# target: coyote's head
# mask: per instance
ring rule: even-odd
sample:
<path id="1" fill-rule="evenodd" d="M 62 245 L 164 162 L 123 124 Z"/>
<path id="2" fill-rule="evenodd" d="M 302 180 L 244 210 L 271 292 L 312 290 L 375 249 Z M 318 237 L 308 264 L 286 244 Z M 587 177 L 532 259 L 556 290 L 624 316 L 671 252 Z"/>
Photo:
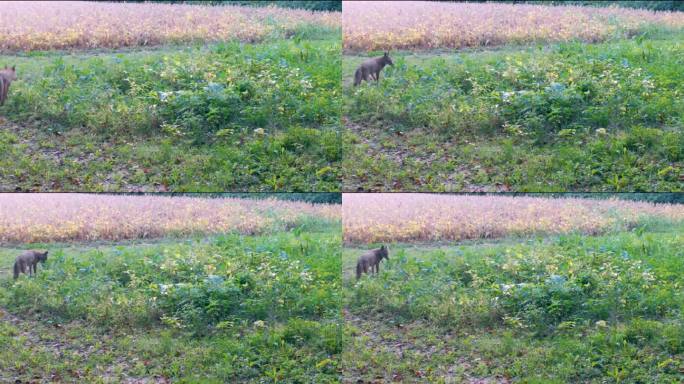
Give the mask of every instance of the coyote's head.
<path id="1" fill-rule="evenodd" d="M 388 253 L 388 249 L 385 245 L 381 245 L 380 249 L 376 250 L 375 252 L 378 257 L 378 261 L 382 260 L 384 258 L 388 260 L 389 260 Z"/>
<path id="2" fill-rule="evenodd" d="M 10 69 L 8 66 L 5 66 L 3 70 L 1 71 L 9 76 L 9 79 L 13 81 L 17 79 L 16 72 L 16 66 L 12 66 Z"/>
<path id="3" fill-rule="evenodd" d="M 47 259 L 48 253 L 48 251 L 43 251 L 45 252 L 36 252 L 36 255 L 37 259 L 43 263 L 45 263 Z"/>
<path id="4" fill-rule="evenodd" d="M 383 64 L 385 65 L 389 65 L 393 66 L 393 62 L 389 56 L 389 53 L 387 52 L 385 52 L 382 57 L 381 59 Z"/>

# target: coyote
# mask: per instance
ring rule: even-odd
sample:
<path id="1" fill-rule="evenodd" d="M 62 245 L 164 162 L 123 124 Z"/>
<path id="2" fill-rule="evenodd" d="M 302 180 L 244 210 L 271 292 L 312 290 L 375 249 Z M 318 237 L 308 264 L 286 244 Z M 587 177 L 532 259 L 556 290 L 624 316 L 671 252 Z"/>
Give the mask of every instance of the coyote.
<path id="1" fill-rule="evenodd" d="M 370 250 L 370 251 L 360 256 L 357 262 L 356 271 L 356 276 L 358 280 L 360 278 L 362 273 L 368 273 L 369 266 L 372 274 L 374 268 L 376 275 L 379 271 L 379 265 L 380 261 L 384 258 L 389 260 L 388 255 L 388 248 L 383 245 L 378 249 Z"/>
<path id="2" fill-rule="evenodd" d="M 383 56 L 376 58 L 372 58 L 367 60 L 362 63 L 356 71 L 354 81 L 354 86 L 357 86 L 361 84 L 362 80 L 369 81 L 369 77 L 373 79 L 377 82 L 379 78 L 380 71 L 388 64 L 393 66 L 393 62 L 386 51 Z"/>
<path id="3" fill-rule="evenodd" d="M 0 71 L 0 106 L 4 105 L 5 101 L 7 97 L 9 87 L 12 82 L 17 79 L 15 67 L 9 68 L 6 65 L 5 68 Z"/>
<path id="4" fill-rule="evenodd" d="M 37 264 L 39 261 L 43 263 L 47 260 L 48 251 L 41 252 L 33 250 L 26 251 L 17 257 L 13 269 L 14 275 L 14 279 L 18 279 L 20 272 L 27 274 L 26 268 L 28 267 L 28 274 L 31 276 L 37 272 Z"/>

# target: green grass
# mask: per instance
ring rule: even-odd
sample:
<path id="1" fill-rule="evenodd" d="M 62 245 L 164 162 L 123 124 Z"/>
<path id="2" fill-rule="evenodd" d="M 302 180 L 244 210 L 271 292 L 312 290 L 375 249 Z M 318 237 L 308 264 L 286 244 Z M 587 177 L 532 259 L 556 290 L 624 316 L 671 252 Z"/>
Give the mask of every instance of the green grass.
<path id="1" fill-rule="evenodd" d="M 258 44 L 224 43 L 210 45 L 115 52 L 37 52 L 15 56 L 0 56 L 0 62 L 16 64 L 19 78 L 12 86 L 7 103 L 0 111 L 5 118 L 0 131 L 1 163 L 0 184 L 6 190 L 99 190 L 256 191 L 339 191 L 339 164 L 342 154 L 339 135 L 340 79 L 339 34 L 322 33 L 323 40 L 305 40 L 305 31 L 290 40 L 276 40 Z"/>
<path id="2" fill-rule="evenodd" d="M 446 382 L 464 382 L 488 379 L 496 382 L 557 383 L 680 383 L 684 378 L 684 300 L 681 294 L 684 274 L 682 224 L 650 222 L 632 232 L 615 232 L 601 236 L 568 235 L 549 238 L 508 240 L 492 243 L 444 246 L 390 244 L 390 260 L 383 262 L 380 275 L 355 281 L 353 270 L 355 259 L 363 250 L 349 248 L 343 252 L 344 287 L 349 339 L 343 355 L 344 381 L 368 380 L 381 377 L 387 380 Z"/>
<path id="3" fill-rule="evenodd" d="M 344 113 L 346 122 L 343 188 L 348 191 L 359 190 L 502 191 L 680 191 L 684 172 L 684 118 L 682 56 L 681 32 L 651 31 L 630 40 L 614 40 L 599 44 L 568 43 L 531 47 L 505 47 L 491 51 L 437 52 L 430 54 L 394 53 L 394 67 L 387 67 L 379 84 L 352 87 L 350 83 L 354 70 L 364 57 L 347 56 L 343 59 Z"/>
<path id="4" fill-rule="evenodd" d="M 47 245 L 50 252 L 47 264 L 39 266 L 36 278 L 20 277 L 16 282 L 11 279 L 10 268 L 19 249 L 0 248 L 0 357 L 0 380 L 47 380 L 107 382 L 161 378 L 177 382 L 336 382 L 342 345 L 340 275 L 340 225 L 336 224 L 314 231 L 279 232 L 264 236 L 226 235 L 203 239 L 167 240 L 151 244 Z"/>

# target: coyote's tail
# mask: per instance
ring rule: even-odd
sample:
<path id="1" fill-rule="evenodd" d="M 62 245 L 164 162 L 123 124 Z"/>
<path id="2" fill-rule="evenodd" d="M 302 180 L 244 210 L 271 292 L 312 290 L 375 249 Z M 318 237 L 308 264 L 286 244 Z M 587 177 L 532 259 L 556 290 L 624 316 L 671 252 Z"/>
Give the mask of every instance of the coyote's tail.
<path id="1" fill-rule="evenodd" d="M 358 280 L 361 276 L 362 272 L 362 268 L 360 263 L 357 263 L 356 270 L 356 277 Z"/>
<path id="2" fill-rule="evenodd" d="M 14 279 L 17 279 L 19 276 L 19 265 L 16 261 L 13 267 Z"/>
<path id="3" fill-rule="evenodd" d="M 362 78 L 362 72 L 361 68 L 358 68 L 355 73 L 354 80 L 354 86 L 357 86 L 361 84 Z"/>
<path id="4" fill-rule="evenodd" d="M 1 78 L 0 76 L 0 105 L 4 105 L 5 97 L 5 91 L 4 93 L 5 85 L 5 81 L 2 76 Z"/>

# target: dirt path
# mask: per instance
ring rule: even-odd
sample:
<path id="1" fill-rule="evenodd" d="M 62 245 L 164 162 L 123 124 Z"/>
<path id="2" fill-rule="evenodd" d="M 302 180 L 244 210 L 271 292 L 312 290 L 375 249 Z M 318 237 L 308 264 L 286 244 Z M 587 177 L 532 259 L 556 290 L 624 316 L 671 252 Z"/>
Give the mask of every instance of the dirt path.
<path id="1" fill-rule="evenodd" d="M 53 334 L 42 332 L 38 333 L 38 330 L 43 330 L 45 326 L 34 321 L 23 319 L 0 308 L 0 321 L 9 324 L 17 330 L 14 339 L 20 342 L 23 342 L 23 346 L 26 351 L 31 351 L 52 352 L 57 359 L 62 359 L 67 355 L 81 359 L 93 352 L 91 348 L 78 347 L 62 340 L 58 340 Z M 64 380 L 64 378 L 56 374 L 52 374 L 48 377 L 33 377 L 29 380 L 22 381 L 19 377 L 25 376 L 19 372 L 15 372 L 13 376 L 10 372 L 0 373 L 0 381 L 5 382 L 26 383 L 51 381 L 49 382 L 55 382 Z M 77 370 L 72 372 L 73 379 L 77 379 L 82 377 L 83 373 Z M 58 333 L 61 326 L 55 325 Z"/>
<path id="2" fill-rule="evenodd" d="M 0 323 L 0 327 L 8 328 L 13 341 L 5 348 L 16 349 L 18 354 L 32 356 L 31 360 L 22 362 L 18 367 L 9 371 L 0 371 L 0 383 L 74 383 L 91 381 L 93 377 L 98 377 L 107 383 L 146 384 L 163 384 L 170 383 L 169 379 L 160 376 L 150 377 L 137 377 L 128 374 L 139 359 L 121 353 L 115 354 L 114 360 L 105 366 L 88 361 L 94 356 L 117 351 L 110 335 L 102 335 L 100 339 L 91 343 L 76 339 L 79 335 L 79 328 L 85 326 L 79 322 L 72 322 L 68 324 L 53 323 L 17 316 L 0 307 Z M 51 369 L 48 373 L 41 364 L 44 360 L 53 365 L 65 365 L 75 367 L 64 370 Z M 96 370 L 88 372 L 94 364 Z"/>
<path id="3" fill-rule="evenodd" d="M 343 312 L 345 320 L 354 330 L 354 335 L 349 347 L 363 347 L 364 341 L 366 351 L 349 351 L 346 357 L 363 355 L 369 350 L 371 356 L 384 356 L 377 359 L 387 358 L 385 364 L 390 363 L 394 366 L 415 363 L 424 363 L 424 368 L 413 370 L 411 377 L 398 371 L 390 372 L 380 369 L 370 373 L 365 365 L 360 370 L 354 361 L 343 361 L 343 374 L 342 383 L 347 384 L 375 384 L 391 382 L 414 383 L 428 383 L 436 380 L 428 378 L 428 365 L 432 370 L 432 377 L 439 377 L 440 382 L 446 383 L 483 384 L 511 384 L 510 380 L 504 377 L 477 377 L 470 373 L 482 359 L 476 358 L 472 360 L 462 357 L 457 358 L 444 364 L 433 365 L 436 360 L 436 356 L 448 354 L 454 350 L 446 343 L 415 343 L 414 332 L 431 325 L 419 321 L 409 324 L 394 324 L 390 321 L 355 315 L 345 308 Z M 450 334 L 444 334 L 438 340 L 442 341 L 457 337 Z M 369 379 L 369 374 L 375 378 Z"/>
<path id="4" fill-rule="evenodd" d="M 393 164 L 398 169 L 403 169 L 407 167 L 428 170 L 420 173 L 429 174 L 435 164 L 451 161 L 453 148 L 465 144 L 457 142 L 446 141 L 437 138 L 433 140 L 436 149 L 425 151 L 418 145 L 411 143 L 412 138 L 424 136 L 430 134 L 417 129 L 407 132 L 396 132 L 384 131 L 351 122 L 344 116 L 342 119 L 345 129 L 352 133 L 358 142 L 355 146 L 367 147 L 364 156 L 375 159 L 385 158 Z M 443 175 L 440 180 L 440 185 L 455 187 L 454 192 L 510 192 L 510 187 L 504 184 L 484 185 L 475 184 L 468 182 L 459 187 L 459 180 L 470 180 L 479 169 L 468 164 L 462 164 L 450 170 L 448 175 Z M 343 180 L 343 191 L 375 191 L 365 182 L 344 173 Z M 400 189 L 421 190 L 421 186 L 428 182 L 421 177 L 413 181 L 415 185 L 397 185 L 391 190 Z M 397 180 L 389 180 L 384 183 L 391 182 L 397 184 Z"/>
<path id="5" fill-rule="evenodd" d="M 112 189 L 122 192 L 166 192 L 166 187 L 162 185 L 139 185 L 128 181 L 141 167 L 127 160 L 119 158 L 121 149 L 131 150 L 132 144 L 116 138 L 104 140 L 92 134 L 77 128 L 64 132 L 59 131 L 48 125 L 15 124 L 0 115 L 0 148 L 6 147 L 5 157 L 0 155 L 0 165 L 4 160 L 15 169 L 9 169 L 7 174 L 0 173 L 0 191 L 56 191 L 83 190 L 85 183 L 96 184 L 104 190 Z M 126 181 L 122 188 L 118 187 L 119 178 Z M 30 164 L 31 171 L 18 165 Z"/>

